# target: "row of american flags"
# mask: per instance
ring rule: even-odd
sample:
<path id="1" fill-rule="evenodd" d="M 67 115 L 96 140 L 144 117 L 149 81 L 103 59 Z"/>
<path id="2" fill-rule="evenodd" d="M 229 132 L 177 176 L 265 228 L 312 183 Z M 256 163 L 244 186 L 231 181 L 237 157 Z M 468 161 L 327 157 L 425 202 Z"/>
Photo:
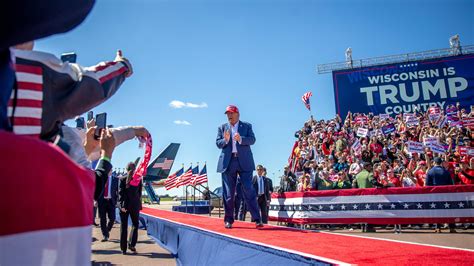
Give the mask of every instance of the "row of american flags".
<path id="1" fill-rule="evenodd" d="M 184 169 L 184 165 L 177 171 L 168 177 L 165 181 L 164 185 L 167 191 L 173 188 L 177 188 L 183 186 L 190 186 L 188 185 L 194 186 L 208 182 L 207 171 L 206 163 L 199 172 L 199 165 L 195 166 L 194 169 L 191 165 L 185 172 Z"/>

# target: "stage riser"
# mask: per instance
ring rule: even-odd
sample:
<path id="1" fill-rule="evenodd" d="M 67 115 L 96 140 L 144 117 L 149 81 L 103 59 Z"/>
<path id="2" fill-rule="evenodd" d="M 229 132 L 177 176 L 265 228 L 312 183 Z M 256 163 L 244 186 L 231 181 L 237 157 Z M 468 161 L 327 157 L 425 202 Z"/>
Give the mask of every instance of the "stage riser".
<path id="1" fill-rule="evenodd" d="M 258 245 L 190 227 L 173 223 L 154 217 L 143 215 L 146 221 L 148 234 L 159 244 L 165 248 L 176 257 L 177 265 L 283 265 L 330 265 L 330 264 L 301 256 L 296 254 Z"/>

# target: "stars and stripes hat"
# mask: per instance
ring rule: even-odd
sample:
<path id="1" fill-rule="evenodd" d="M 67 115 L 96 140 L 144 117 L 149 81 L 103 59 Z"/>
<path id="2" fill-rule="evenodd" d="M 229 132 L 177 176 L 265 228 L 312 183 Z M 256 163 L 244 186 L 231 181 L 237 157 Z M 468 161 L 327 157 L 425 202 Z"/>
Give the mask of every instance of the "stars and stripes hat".
<path id="1" fill-rule="evenodd" d="M 239 113 L 239 109 L 234 105 L 228 105 L 226 109 L 225 114 L 229 113 L 227 112 L 235 113 Z"/>

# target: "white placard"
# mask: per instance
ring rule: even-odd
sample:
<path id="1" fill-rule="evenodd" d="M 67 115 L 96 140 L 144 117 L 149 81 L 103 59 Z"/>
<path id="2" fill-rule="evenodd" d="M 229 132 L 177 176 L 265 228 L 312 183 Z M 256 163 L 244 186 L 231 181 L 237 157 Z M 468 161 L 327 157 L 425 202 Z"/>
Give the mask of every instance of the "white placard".
<path id="1" fill-rule="evenodd" d="M 433 143 L 430 147 L 433 152 L 436 153 L 445 154 L 445 150 L 444 146 L 438 143 Z"/>
<path id="2" fill-rule="evenodd" d="M 361 128 L 358 128 L 357 132 L 357 136 L 360 137 L 366 137 L 369 131 L 368 129 L 360 127 Z"/>
<path id="3" fill-rule="evenodd" d="M 406 143 L 408 148 L 408 152 L 413 153 L 424 153 L 424 148 L 423 144 L 419 142 L 409 141 L 407 142 Z"/>
<path id="4" fill-rule="evenodd" d="M 437 144 L 438 142 L 438 141 L 437 137 L 427 136 L 428 137 L 424 137 L 423 142 L 425 146 L 430 147 L 434 144 Z"/>

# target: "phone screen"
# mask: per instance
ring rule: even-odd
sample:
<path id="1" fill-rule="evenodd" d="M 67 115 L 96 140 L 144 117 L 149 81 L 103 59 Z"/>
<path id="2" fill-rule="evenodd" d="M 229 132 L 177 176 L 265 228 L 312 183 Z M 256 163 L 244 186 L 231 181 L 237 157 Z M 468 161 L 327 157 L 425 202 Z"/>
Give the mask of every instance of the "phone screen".
<path id="1" fill-rule="evenodd" d="M 77 56 L 76 54 L 72 52 L 73 53 L 65 53 L 61 55 L 61 58 L 62 62 L 76 63 Z"/>
<path id="2" fill-rule="evenodd" d="M 97 128 L 96 127 L 95 133 L 94 135 L 97 140 L 100 136 L 102 130 L 106 128 L 106 122 L 107 114 L 105 113 L 99 113 L 101 114 L 97 114 L 95 120 Z"/>
<path id="3" fill-rule="evenodd" d="M 87 114 L 87 121 L 89 121 L 93 119 L 93 111 L 89 111 Z"/>
<path id="4" fill-rule="evenodd" d="M 79 128 L 84 129 L 85 127 L 85 122 L 83 117 L 79 117 L 75 120 L 76 122 L 76 128 Z"/>

